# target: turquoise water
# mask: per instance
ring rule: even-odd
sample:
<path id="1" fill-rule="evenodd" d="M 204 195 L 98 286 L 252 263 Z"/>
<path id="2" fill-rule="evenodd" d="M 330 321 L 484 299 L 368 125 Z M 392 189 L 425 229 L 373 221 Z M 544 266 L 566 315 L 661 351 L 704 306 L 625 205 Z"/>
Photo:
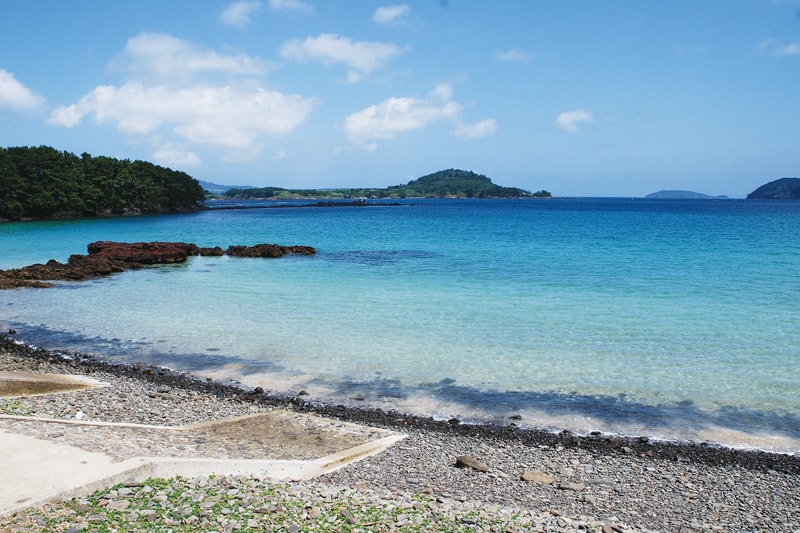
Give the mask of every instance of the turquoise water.
<path id="1" fill-rule="evenodd" d="M 732 200 L 559 199 L 553 200 L 410 200 L 406 206 L 232 210 L 170 216 L 0 224 L 1 269 L 54 259 L 64 261 L 94 240 L 180 240 L 204 246 L 270 242 L 316 246 L 318 255 L 275 260 L 197 257 L 184 264 L 129 272 L 83 283 L 63 283 L 56 289 L 0 291 L 0 327 L 18 329 L 20 338 L 51 349 L 87 351 L 130 362 L 142 361 L 285 392 L 308 391 L 312 399 L 378 406 L 439 417 L 508 423 L 510 415 L 522 415 L 521 425 L 699 440 L 799 453 L 800 436 L 800 203 Z"/>

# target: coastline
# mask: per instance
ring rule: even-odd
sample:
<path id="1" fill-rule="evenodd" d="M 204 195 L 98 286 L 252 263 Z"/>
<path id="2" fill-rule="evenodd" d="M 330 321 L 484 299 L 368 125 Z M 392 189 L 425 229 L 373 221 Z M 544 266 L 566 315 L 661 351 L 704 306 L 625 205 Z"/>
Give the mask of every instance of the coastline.
<path id="1" fill-rule="evenodd" d="M 198 400 L 164 413 L 162 393 L 140 394 L 137 401 L 153 404 L 133 409 L 107 409 L 93 415 L 109 421 L 176 423 L 277 408 L 284 408 L 406 433 L 409 439 L 374 457 L 368 458 L 326 475 L 317 482 L 374 491 L 391 489 L 392 493 L 428 495 L 449 505 L 511 506 L 546 512 L 557 518 L 596 517 L 597 523 L 618 523 L 634 530 L 652 529 L 673 530 L 692 523 L 699 529 L 731 530 L 738 528 L 790 530 L 800 527 L 800 457 L 759 451 L 738 450 L 695 443 L 650 441 L 644 438 L 623 438 L 598 435 L 586 436 L 510 426 L 475 425 L 414 416 L 397 412 L 326 404 L 239 387 L 160 368 L 112 363 L 79 354 L 60 354 L 20 344 L 7 335 L 0 335 L 0 360 L 5 370 L 26 370 L 108 376 L 131 384 L 138 390 L 185 391 L 212 402 L 212 411 Z M 455 456 L 468 453 L 489 466 L 489 472 L 483 473 L 453 467 Z M 554 485 L 520 481 L 522 471 L 545 471 L 557 481 Z M 132 400 L 112 387 L 94 390 L 91 394 L 105 396 L 106 405 Z M 51 408 L 56 417 L 69 417 L 75 414 Z M 53 400 L 64 403 L 73 392 Z"/>

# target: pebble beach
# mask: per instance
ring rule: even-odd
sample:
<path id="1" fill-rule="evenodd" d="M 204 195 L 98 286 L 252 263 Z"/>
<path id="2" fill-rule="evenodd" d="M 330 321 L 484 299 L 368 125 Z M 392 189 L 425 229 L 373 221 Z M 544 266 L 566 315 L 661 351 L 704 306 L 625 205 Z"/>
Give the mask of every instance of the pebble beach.
<path id="1" fill-rule="evenodd" d="M 387 450 L 310 481 L 286 482 L 229 476 L 188 479 L 151 480 L 109 488 L 89 497 L 30 509 L 0 518 L 0 531 L 563 531 L 800 531 L 800 456 L 720 448 L 708 443 L 653 442 L 643 437 L 625 438 L 517 428 L 512 424 L 500 427 L 413 417 L 397 412 L 317 403 L 309 396 L 280 396 L 157 368 L 121 365 L 78 354 L 59 354 L 13 342 L 13 336 L 0 337 L 0 370 L 87 375 L 111 385 L 107 387 L 18 399 L 0 399 L 1 414 L 70 419 L 79 416 L 98 421 L 173 426 L 259 413 L 277 409 L 313 413 L 329 418 L 405 433 L 407 437 Z"/>

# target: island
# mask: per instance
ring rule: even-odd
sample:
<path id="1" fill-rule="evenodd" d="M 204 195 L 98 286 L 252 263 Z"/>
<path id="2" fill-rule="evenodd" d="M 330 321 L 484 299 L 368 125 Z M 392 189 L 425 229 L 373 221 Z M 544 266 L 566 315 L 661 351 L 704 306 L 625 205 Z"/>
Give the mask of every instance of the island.
<path id="1" fill-rule="evenodd" d="M 800 178 L 794 177 L 784 177 L 765 184 L 759 187 L 751 193 L 747 195 L 746 199 L 795 200 L 800 199 Z"/>
<path id="2" fill-rule="evenodd" d="M 222 194 L 220 198 L 237 200 L 258 199 L 285 200 L 310 199 L 407 198 L 550 198 L 551 194 L 544 190 L 533 192 L 513 187 L 505 187 L 494 184 L 490 178 L 470 171 L 454 169 L 439 171 L 402 184 L 381 188 L 300 189 L 288 189 L 277 187 L 269 187 L 242 189 L 231 189 Z"/>
<path id="3" fill-rule="evenodd" d="M 645 198 L 651 199 L 724 199 L 728 197 L 723 195 L 716 196 L 712 196 L 701 193 L 691 191 L 679 190 L 662 190 L 646 195 Z"/>

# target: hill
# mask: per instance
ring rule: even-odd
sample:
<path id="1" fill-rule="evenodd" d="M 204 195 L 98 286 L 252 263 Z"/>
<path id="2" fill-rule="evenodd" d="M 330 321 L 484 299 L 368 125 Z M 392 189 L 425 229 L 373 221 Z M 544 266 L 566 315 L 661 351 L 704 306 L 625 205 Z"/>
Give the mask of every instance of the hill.
<path id="1" fill-rule="evenodd" d="M 497 186 L 486 176 L 463 170 L 451 169 L 435 172 L 404 184 L 384 188 L 325 189 L 321 190 L 301 189 L 294 190 L 275 187 L 268 187 L 243 190 L 233 189 L 224 193 L 224 197 L 234 199 L 272 198 L 279 199 L 398 198 L 500 198 L 550 197 L 550 193 L 546 191 L 531 192 L 518 188 Z"/>
<path id="2" fill-rule="evenodd" d="M 45 146 L 0 148 L 0 219 L 59 218 L 183 211 L 196 209 L 206 195 L 197 181 L 187 174 L 143 161 L 119 160 L 103 156 L 93 157 L 87 153 L 77 155 Z"/>
<path id="3" fill-rule="evenodd" d="M 765 184 L 759 187 L 754 191 L 747 195 L 746 199 L 800 199 L 800 178 L 792 177 L 784 177 Z"/>
<path id="4" fill-rule="evenodd" d="M 645 198 L 656 199 L 711 199 L 728 198 L 725 196 L 712 196 L 691 191 L 679 190 L 662 190 L 646 195 Z"/>

